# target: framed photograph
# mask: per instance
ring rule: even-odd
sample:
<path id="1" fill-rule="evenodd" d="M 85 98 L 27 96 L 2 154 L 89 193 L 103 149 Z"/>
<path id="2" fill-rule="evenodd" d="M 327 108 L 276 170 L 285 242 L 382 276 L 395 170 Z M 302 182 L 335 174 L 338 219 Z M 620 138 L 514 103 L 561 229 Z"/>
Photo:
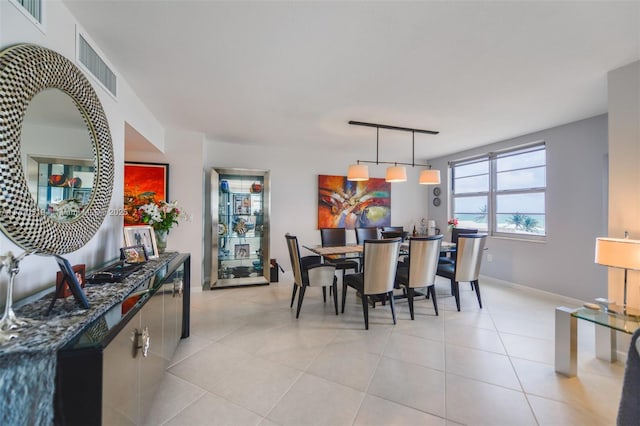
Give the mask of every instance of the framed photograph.
<path id="1" fill-rule="evenodd" d="M 73 295 L 66 278 L 62 271 L 58 271 L 56 274 L 56 298 L 65 298 Z M 71 267 L 77 280 L 81 288 L 85 288 L 85 284 L 86 264 L 79 264 Z"/>
<path id="2" fill-rule="evenodd" d="M 121 255 L 121 259 L 126 263 L 132 264 L 143 263 L 147 261 L 147 256 L 146 251 L 143 245 L 136 245 L 132 246 L 123 247 L 120 249 Z"/>
<path id="3" fill-rule="evenodd" d="M 157 202 L 162 200 L 169 201 L 168 187 L 169 177 L 169 164 L 162 163 L 125 162 L 124 171 L 124 207 L 126 212 L 124 216 L 124 226 L 130 226 L 141 225 L 140 218 L 135 213 L 139 207 L 150 202 Z"/>
<path id="4" fill-rule="evenodd" d="M 233 197 L 234 214 L 239 215 L 249 215 L 251 212 L 251 202 L 249 194 L 235 194 Z"/>
<path id="5" fill-rule="evenodd" d="M 135 246 L 142 245 L 146 253 L 148 259 L 155 259 L 159 258 L 155 234 L 151 226 L 141 225 L 143 226 L 130 226 L 124 227 L 124 234 L 125 246 Z"/>
<path id="6" fill-rule="evenodd" d="M 248 244 L 235 244 L 234 248 L 234 252 L 235 258 L 249 258 L 250 256 L 250 245 Z"/>
<path id="7" fill-rule="evenodd" d="M 71 266 L 68 260 L 60 256 L 56 255 L 55 257 L 61 271 L 61 287 L 56 287 L 56 296 L 61 295 L 62 289 L 62 283 L 66 283 L 71 293 L 79 305 L 84 308 L 89 308 L 89 304 L 83 291 L 81 285 L 81 280 L 84 284 L 85 272 L 85 265 L 77 265 L 74 267 Z"/>

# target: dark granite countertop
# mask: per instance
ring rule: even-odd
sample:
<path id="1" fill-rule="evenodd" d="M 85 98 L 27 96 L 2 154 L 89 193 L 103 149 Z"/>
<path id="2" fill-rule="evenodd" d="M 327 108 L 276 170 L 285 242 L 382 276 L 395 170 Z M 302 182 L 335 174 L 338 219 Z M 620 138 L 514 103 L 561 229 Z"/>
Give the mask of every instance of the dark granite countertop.
<path id="1" fill-rule="evenodd" d="M 122 302 L 142 284 L 146 282 L 161 268 L 178 256 L 178 252 L 169 252 L 160 255 L 159 259 L 149 261 L 139 270 L 129 276 L 119 283 L 95 284 L 87 284 L 84 290 L 90 306 L 88 310 L 80 307 L 72 296 L 61 299 L 57 299 L 50 314 L 46 315 L 47 310 L 53 297 L 52 293 L 38 300 L 16 309 L 16 315 L 21 319 L 26 319 L 29 323 L 15 332 L 18 337 L 0 345 L 0 357 L 12 354 L 55 353 L 88 326 L 112 307 Z"/>

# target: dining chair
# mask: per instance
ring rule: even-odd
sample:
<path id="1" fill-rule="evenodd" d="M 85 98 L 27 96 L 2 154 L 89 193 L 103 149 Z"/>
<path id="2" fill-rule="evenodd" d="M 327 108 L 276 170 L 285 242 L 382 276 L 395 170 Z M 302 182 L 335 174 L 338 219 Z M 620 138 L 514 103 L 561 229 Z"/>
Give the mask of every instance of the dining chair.
<path id="1" fill-rule="evenodd" d="M 365 240 L 373 240 L 378 239 L 378 228 L 374 227 L 363 227 L 359 228 L 355 228 L 356 240 L 357 244 L 362 245 Z"/>
<path id="2" fill-rule="evenodd" d="M 482 258 L 487 236 L 484 234 L 460 234 L 458 239 L 457 248 L 457 258 L 455 264 L 438 264 L 437 275 L 450 279 L 454 298 L 455 296 L 457 310 L 460 311 L 459 282 L 470 282 L 473 291 L 475 289 L 480 309 L 482 306 L 479 283 L 479 276 Z"/>
<path id="3" fill-rule="evenodd" d="M 365 240 L 363 247 L 364 271 L 359 273 L 346 275 L 343 280 L 342 303 L 342 311 L 344 314 L 346 299 L 347 287 L 351 287 L 355 289 L 361 297 L 365 324 L 365 329 L 369 329 L 368 308 L 369 297 L 377 295 L 383 295 L 388 298 L 394 324 L 396 324 L 396 319 L 393 294 L 395 279 L 397 268 L 397 261 L 401 241 L 399 237 L 395 239 Z"/>
<path id="4" fill-rule="evenodd" d="M 361 228 L 355 228 L 356 237 L 356 241 L 358 245 L 363 245 L 365 240 L 372 240 L 379 239 L 378 228 L 376 227 L 363 227 Z M 363 257 L 360 253 L 359 259 L 360 265 L 359 272 L 362 272 L 363 268 Z"/>
<path id="5" fill-rule="evenodd" d="M 474 234 L 478 233 L 478 229 L 458 228 L 453 228 L 451 231 L 451 243 L 457 244 L 458 239 L 460 234 Z M 449 258 L 446 254 L 441 255 L 439 259 L 439 263 L 451 263 L 451 264 L 455 263 L 456 256 L 457 250 L 449 251 Z"/>
<path id="6" fill-rule="evenodd" d="M 300 291 L 297 305 L 296 318 L 300 317 L 299 316 L 305 293 L 307 287 L 322 287 L 323 293 L 323 299 L 326 304 L 326 287 L 333 288 L 333 294 L 335 313 L 338 316 L 337 283 L 337 279 L 335 275 L 335 266 L 320 263 L 320 256 L 311 256 L 301 257 L 297 237 L 292 235 L 285 235 L 294 277 L 294 282 L 290 307 L 293 307 L 296 291 L 300 286 Z"/>
<path id="7" fill-rule="evenodd" d="M 320 228 L 321 238 L 321 245 L 324 247 L 346 246 L 346 228 Z M 341 270 L 344 280 L 345 270 L 352 270 L 356 273 L 359 269 L 359 265 L 357 261 L 347 259 L 343 257 L 324 256 L 325 263 L 335 266 L 336 270 Z"/>
<path id="8" fill-rule="evenodd" d="M 409 245 L 408 263 L 406 260 L 403 266 L 398 266 L 395 283 L 399 287 L 404 287 L 406 290 L 411 319 L 414 320 L 414 301 L 415 289 L 426 287 L 427 291 L 426 297 L 432 299 L 433 304 L 436 316 L 438 315 L 438 309 L 435 290 L 435 280 L 438 267 L 438 261 L 443 234 L 438 236 L 418 237 L 411 238 Z"/>

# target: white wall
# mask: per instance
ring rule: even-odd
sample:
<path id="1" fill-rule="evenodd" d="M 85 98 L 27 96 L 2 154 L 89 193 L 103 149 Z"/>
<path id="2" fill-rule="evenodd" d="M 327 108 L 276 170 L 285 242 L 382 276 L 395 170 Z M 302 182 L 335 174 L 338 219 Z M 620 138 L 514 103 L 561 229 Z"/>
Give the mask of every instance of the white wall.
<path id="1" fill-rule="evenodd" d="M 77 22 L 60 0 L 46 1 L 45 22 L 44 31 L 35 26 L 13 3 L 6 1 L 0 2 L 0 48 L 5 48 L 18 43 L 34 43 L 57 51 L 75 64 L 76 34 Z M 110 207 L 114 212 L 122 207 L 123 201 L 124 125 L 125 119 L 138 129 L 143 129 L 147 138 L 160 146 L 164 146 L 164 130 L 160 124 L 143 105 L 121 75 L 118 75 L 118 99 L 116 100 L 87 74 L 88 78 L 95 90 L 102 104 L 109 123 L 114 147 L 115 172 L 113 194 Z M 122 245 L 122 216 L 107 216 L 98 232 L 86 246 L 75 252 L 65 255 L 72 264 L 84 263 L 90 268 L 118 256 L 118 250 Z M 58 267 L 53 258 L 42 256 L 29 256 L 22 261 L 20 273 L 16 279 L 15 300 L 53 285 Z M 3 235 L 0 235 L 0 255 L 10 250 L 17 254 L 23 251 Z M 0 286 L 4 287 L 7 275 L 3 273 L 0 277 Z M 99 51 L 99 45 L 94 47 Z"/>
<path id="2" fill-rule="evenodd" d="M 288 150 L 210 141 L 205 144 L 205 172 L 212 167 L 231 167 L 271 170 L 271 230 L 270 257 L 277 259 L 286 271 L 291 269 L 284 236 L 287 232 L 297 235 L 301 244 L 320 244 L 320 237 L 317 225 L 318 189 L 317 175 L 321 174 L 345 176 L 349 164 L 360 158 L 371 159 L 371 147 L 367 146 L 363 152 L 345 153 L 306 147 L 296 150 Z M 432 187 L 417 184 L 420 169 L 408 167 L 408 182 L 392 184 L 391 197 L 391 221 L 393 225 L 401 225 L 410 230 L 415 222 L 427 215 L 427 194 Z M 370 166 L 370 176 L 375 177 L 384 177 L 385 166 Z M 350 230 L 347 234 L 350 241 L 355 241 L 355 232 Z M 397 159 L 397 155 L 389 154 L 389 158 Z"/>
<path id="3" fill-rule="evenodd" d="M 631 64 L 609 72 L 608 77 L 609 139 L 609 211 L 608 236 L 622 238 L 627 230 L 633 239 L 640 239 L 640 60 Z M 609 267 L 609 298 L 620 303 L 623 299 L 623 271 Z M 640 309 L 640 271 L 630 271 L 628 275 L 628 305 Z"/>
<path id="4" fill-rule="evenodd" d="M 163 153 L 138 152 L 127 150 L 125 161 L 135 161 L 169 163 L 169 195 L 170 201 L 177 201 L 188 216 L 187 220 L 182 222 L 169 233 L 167 250 L 172 250 L 192 253 L 191 274 L 192 289 L 199 289 L 203 278 L 203 216 L 202 211 L 204 207 L 202 177 L 204 136 L 200 133 L 174 129 L 167 129 Z"/>
<path id="5" fill-rule="evenodd" d="M 487 242 L 488 249 L 484 257 L 481 272 L 484 275 L 558 294 L 589 301 L 607 294 L 606 269 L 594 263 L 595 238 L 606 234 L 607 126 L 607 115 L 602 115 L 496 143 L 431 161 L 434 167 L 442 170 L 442 175 L 447 177 L 449 161 L 538 141 L 545 140 L 547 152 L 547 193 L 546 242 L 533 242 L 521 240 L 490 237 Z M 445 202 L 438 208 L 432 208 L 432 216 L 444 231 L 449 214 L 449 201 L 444 197 Z M 443 179 L 443 194 L 448 193 L 448 181 Z M 494 261 L 488 262 L 486 254 L 491 254 Z"/>

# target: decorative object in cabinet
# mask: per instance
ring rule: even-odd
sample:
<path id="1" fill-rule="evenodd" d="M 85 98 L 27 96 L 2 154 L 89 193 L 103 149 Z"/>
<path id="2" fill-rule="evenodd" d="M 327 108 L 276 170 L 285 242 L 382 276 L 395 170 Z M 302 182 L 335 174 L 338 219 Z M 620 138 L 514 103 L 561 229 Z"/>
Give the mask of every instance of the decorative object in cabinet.
<path id="1" fill-rule="evenodd" d="M 214 168 L 211 172 L 212 234 L 210 287 L 214 289 L 247 285 L 269 284 L 268 269 L 263 267 L 264 259 L 268 259 L 269 242 L 268 221 L 270 197 L 269 171 L 226 168 Z"/>

